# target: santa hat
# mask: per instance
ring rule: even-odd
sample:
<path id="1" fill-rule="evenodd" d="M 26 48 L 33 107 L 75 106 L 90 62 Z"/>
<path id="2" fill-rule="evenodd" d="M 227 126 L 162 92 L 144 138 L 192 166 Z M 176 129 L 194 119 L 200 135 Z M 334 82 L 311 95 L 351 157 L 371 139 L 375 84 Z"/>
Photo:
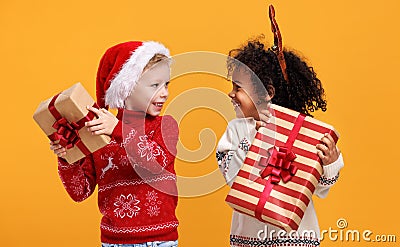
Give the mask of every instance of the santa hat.
<path id="1" fill-rule="evenodd" d="M 169 57 L 169 50 L 163 45 L 157 42 L 151 41 L 144 42 L 132 41 L 116 45 L 108 49 L 101 59 L 97 74 L 96 85 L 97 104 L 102 108 L 106 107 L 115 108 L 124 108 L 124 100 L 128 97 L 135 86 L 144 69 L 152 57 L 156 54 L 161 54 Z"/>

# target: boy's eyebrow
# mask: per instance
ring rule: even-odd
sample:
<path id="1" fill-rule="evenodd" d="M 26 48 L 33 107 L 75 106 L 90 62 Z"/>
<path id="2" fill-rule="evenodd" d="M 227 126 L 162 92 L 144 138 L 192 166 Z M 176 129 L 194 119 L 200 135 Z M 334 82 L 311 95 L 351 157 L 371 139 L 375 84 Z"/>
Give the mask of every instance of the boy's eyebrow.
<path id="1" fill-rule="evenodd" d="M 149 83 L 154 83 L 155 82 L 160 83 L 164 83 L 166 82 L 162 79 L 155 79 L 153 80 L 149 80 Z"/>

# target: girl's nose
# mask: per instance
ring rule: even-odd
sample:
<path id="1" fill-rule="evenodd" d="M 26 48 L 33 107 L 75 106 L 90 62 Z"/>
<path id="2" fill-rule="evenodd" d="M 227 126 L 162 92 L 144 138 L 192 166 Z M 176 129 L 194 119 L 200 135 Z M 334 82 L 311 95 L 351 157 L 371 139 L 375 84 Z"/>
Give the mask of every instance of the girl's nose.
<path id="1" fill-rule="evenodd" d="M 232 89 L 232 91 L 228 93 L 228 95 L 230 98 L 234 98 L 235 97 L 235 93 L 233 91 Z"/>

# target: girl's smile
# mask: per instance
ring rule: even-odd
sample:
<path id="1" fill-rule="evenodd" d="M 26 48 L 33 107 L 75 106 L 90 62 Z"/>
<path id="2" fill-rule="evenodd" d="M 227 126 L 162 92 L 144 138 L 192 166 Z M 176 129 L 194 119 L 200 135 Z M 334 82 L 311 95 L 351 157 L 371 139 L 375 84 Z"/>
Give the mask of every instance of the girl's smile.
<path id="1" fill-rule="evenodd" d="M 254 103 L 255 99 L 257 102 L 257 95 L 255 92 L 253 83 L 251 79 L 251 74 L 244 69 L 236 68 L 232 74 L 232 91 L 227 94 L 232 99 L 231 101 L 235 110 L 237 118 L 243 118 L 252 117 L 257 120 L 259 120 L 259 115 L 256 107 Z"/>

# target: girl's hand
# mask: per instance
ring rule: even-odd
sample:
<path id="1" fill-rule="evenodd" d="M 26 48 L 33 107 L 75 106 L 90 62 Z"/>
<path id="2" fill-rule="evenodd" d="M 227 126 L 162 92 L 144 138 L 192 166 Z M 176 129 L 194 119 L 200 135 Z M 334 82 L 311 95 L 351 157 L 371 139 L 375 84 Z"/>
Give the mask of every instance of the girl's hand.
<path id="1" fill-rule="evenodd" d="M 270 108 L 271 102 L 271 98 L 268 94 L 266 98 L 265 97 L 265 102 L 267 102 L 266 107 L 266 109 L 260 111 L 259 114 L 260 120 L 256 121 L 256 130 L 257 130 L 261 127 L 265 127 L 267 123 L 269 123 L 272 116 L 268 109 Z"/>
<path id="2" fill-rule="evenodd" d="M 100 109 L 95 108 L 91 106 L 88 106 L 87 109 L 91 111 L 97 115 L 99 119 L 96 119 L 86 122 L 85 125 L 87 127 L 88 131 L 91 131 L 93 135 L 100 135 L 102 134 L 111 135 L 115 127 L 118 123 L 118 119 L 110 112 L 104 108 Z"/>
<path id="3" fill-rule="evenodd" d="M 261 110 L 261 112 L 259 114 L 260 120 L 258 121 L 256 121 L 256 130 L 257 130 L 261 127 L 265 127 L 268 122 L 269 124 L 270 120 L 270 119 L 272 115 L 269 111 L 270 110 Z"/>
<path id="4" fill-rule="evenodd" d="M 326 133 L 322 139 L 320 140 L 324 143 L 322 144 L 317 144 L 316 147 L 318 149 L 317 153 L 320 158 L 322 161 L 323 165 L 328 165 L 336 161 L 338 158 L 340 154 L 340 150 L 339 149 L 336 145 L 331 135 Z"/>
<path id="5" fill-rule="evenodd" d="M 63 157 L 66 155 L 66 149 L 59 144 L 55 144 L 55 143 L 51 141 L 50 144 L 50 150 L 54 150 L 53 151 L 57 156 L 62 158 Z"/>

